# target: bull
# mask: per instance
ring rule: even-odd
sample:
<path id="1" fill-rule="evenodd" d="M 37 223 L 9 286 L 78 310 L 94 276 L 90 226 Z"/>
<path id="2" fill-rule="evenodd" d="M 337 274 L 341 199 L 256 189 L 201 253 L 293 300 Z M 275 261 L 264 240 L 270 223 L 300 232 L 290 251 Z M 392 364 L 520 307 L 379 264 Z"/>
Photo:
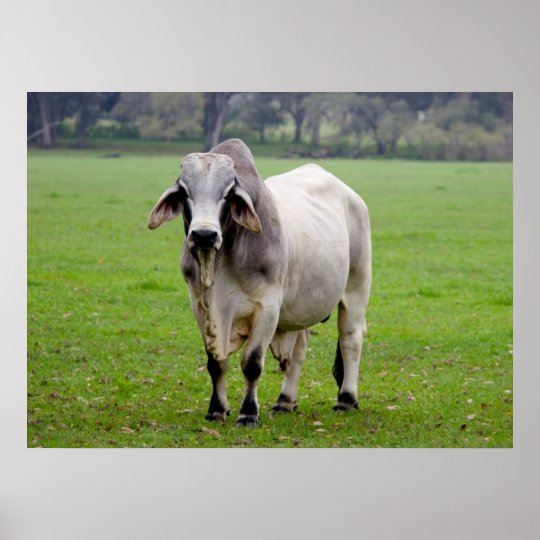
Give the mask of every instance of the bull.
<path id="1" fill-rule="evenodd" d="M 191 153 L 183 159 L 181 174 L 176 183 L 162 194 L 149 216 L 148 225 L 152 230 L 182 214 L 186 235 L 181 254 L 181 271 L 188 286 L 191 305 L 208 357 L 207 366 L 213 389 L 206 419 L 224 421 L 230 410 L 226 389 L 226 374 L 229 356 L 244 346 L 240 362 L 246 386 L 236 425 L 256 426 L 259 422 L 257 387 L 264 366 L 265 354 L 269 347 L 285 374 L 281 391 L 272 410 L 276 412 L 290 412 L 296 408 L 298 381 L 309 342 L 309 327 L 327 318 L 334 308 L 338 307 L 337 325 L 339 334 L 333 371 L 338 387 L 336 411 L 347 411 L 358 406 L 358 377 L 363 338 L 366 332 L 366 311 L 371 287 L 371 239 L 368 209 L 361 197 L 333 175 L 318 165 L 309 164 L 263 181 L 258 173 L 250 149 L 240 139 L 230 139 L 216 146 L 207 153 Z"/>

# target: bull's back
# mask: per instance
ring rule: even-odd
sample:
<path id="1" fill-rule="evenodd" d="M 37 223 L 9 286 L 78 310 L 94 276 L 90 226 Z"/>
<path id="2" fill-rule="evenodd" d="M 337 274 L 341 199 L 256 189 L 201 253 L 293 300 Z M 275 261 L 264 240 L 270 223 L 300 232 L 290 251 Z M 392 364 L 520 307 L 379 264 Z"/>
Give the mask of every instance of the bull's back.
<path id="1" fill-rule="evenodd" d="M 279 325 L 284 330 L 306 327 L 319 322 L 329 314 L 342 297 L 347 281 L 351 259 L 357 256 L 352 250 L 356 241 L 351 242 L 351 236 L 358 227 L 356 213 L 361 214 L 363 202 L 352 190 L 328 172 L 316 165 L 307 165 L 281 175 L 269 178 L 266 183 L 273 195 L 278 209 L 287 243 L 288 261 L 287 275 L 284 287 L 284 296 Z"/>

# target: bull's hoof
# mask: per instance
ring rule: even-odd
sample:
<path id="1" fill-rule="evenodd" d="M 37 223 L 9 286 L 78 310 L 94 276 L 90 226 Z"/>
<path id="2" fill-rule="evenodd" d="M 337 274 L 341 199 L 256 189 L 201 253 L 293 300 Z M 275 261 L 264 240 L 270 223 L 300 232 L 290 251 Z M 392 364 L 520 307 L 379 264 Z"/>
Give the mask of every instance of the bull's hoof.
<path id="1" fill-rule="evenodd" d="M 358 402 L 356 398 L 347 392 L 343 392 L 338 396 L 338 400 L 337 404 L 333 407 L 333 411 L 337 412 L 342 411 L 349 411 L 354 409 L 358 409 Z"/>
<path id="2" fill-rule="evenodd" d="M 277 402 L 271 409 L 271 413 L 275 414 L 282 413 L 289 413 L 295 411 L 297 408 L 296 404 L 288 402 Z"/>
<path id="3" fill-rule="evenodd" d="M 275 414 L 275 413 L 288 412 L 293 412 L 296 408 L 296 400 L 293 401 L 290 397 L 285 394 L 281 393 L 279 394 L 276 404 L 272 407 L 271 412 Z"/>
<path id="4" fill-rule="evenodd" d="M 350 411 L 354 409 L 358 409 L 358 403 L 351 404 L 338 402 L 332 409 L 335 412 L 341 412 Z"/>
<path id="5" fill-rule="evenodd" d="M 237 420 L 236 423 L 236 427 L 244 426 L 247 427 L 254 427 L 252 428 L 258 427 L 259 423 L 259 419 L 258 416 L 254 415 L 240 415 Z"/>
<path id="6" fill-rule="evenodd" d="M 209 421 L 217 421 L 223 423 L 225 423 L 226 416 L 229 415 L 229 411 L 224 412 L 220 412 L 214 411 L 216 412 L 209 412 L 205 415 L 205 419 Z"/>

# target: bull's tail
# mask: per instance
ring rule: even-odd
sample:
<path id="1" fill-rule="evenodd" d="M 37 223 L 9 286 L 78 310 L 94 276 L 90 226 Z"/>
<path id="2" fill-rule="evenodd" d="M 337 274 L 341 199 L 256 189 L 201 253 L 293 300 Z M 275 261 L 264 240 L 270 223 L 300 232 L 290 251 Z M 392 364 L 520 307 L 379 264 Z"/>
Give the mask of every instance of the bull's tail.
<path id="1" fill-rule="evenodd" d="M 334 364 L 332 370 L 333 375 L 339 388 L 341 388 L 343 382 L 344 376 L 344 366 L 343 359 L 340 347 L 339 338 L 337 344 L 336 355 Z"/>

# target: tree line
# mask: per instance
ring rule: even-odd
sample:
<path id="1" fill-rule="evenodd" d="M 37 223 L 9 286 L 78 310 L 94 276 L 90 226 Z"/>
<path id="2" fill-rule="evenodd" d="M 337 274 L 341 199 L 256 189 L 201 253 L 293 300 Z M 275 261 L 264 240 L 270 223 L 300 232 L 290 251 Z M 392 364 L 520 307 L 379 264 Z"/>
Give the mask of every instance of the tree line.
<path id="1" fill-rule="evenodd" d="M 512 160 L 513 93 L 489 92 L 436 92 L 320 93 L 316 92 L 274 93 L 219 92 L 205 93 L 169 93 L 109 92 L 49 93 L 29 92 L 28 96 L 27 135 L 28 143 L 50 148 L 66 138 L 75 146 L 84 147 L 91 138 L 131 138 L 172 141 L 200 141 L 201 149 L 208 150 L 225 137 L 238 136 L 252 143 L 280 143 L 286 156 L 345 157 L 392 157 L 416 159 Z"/>

